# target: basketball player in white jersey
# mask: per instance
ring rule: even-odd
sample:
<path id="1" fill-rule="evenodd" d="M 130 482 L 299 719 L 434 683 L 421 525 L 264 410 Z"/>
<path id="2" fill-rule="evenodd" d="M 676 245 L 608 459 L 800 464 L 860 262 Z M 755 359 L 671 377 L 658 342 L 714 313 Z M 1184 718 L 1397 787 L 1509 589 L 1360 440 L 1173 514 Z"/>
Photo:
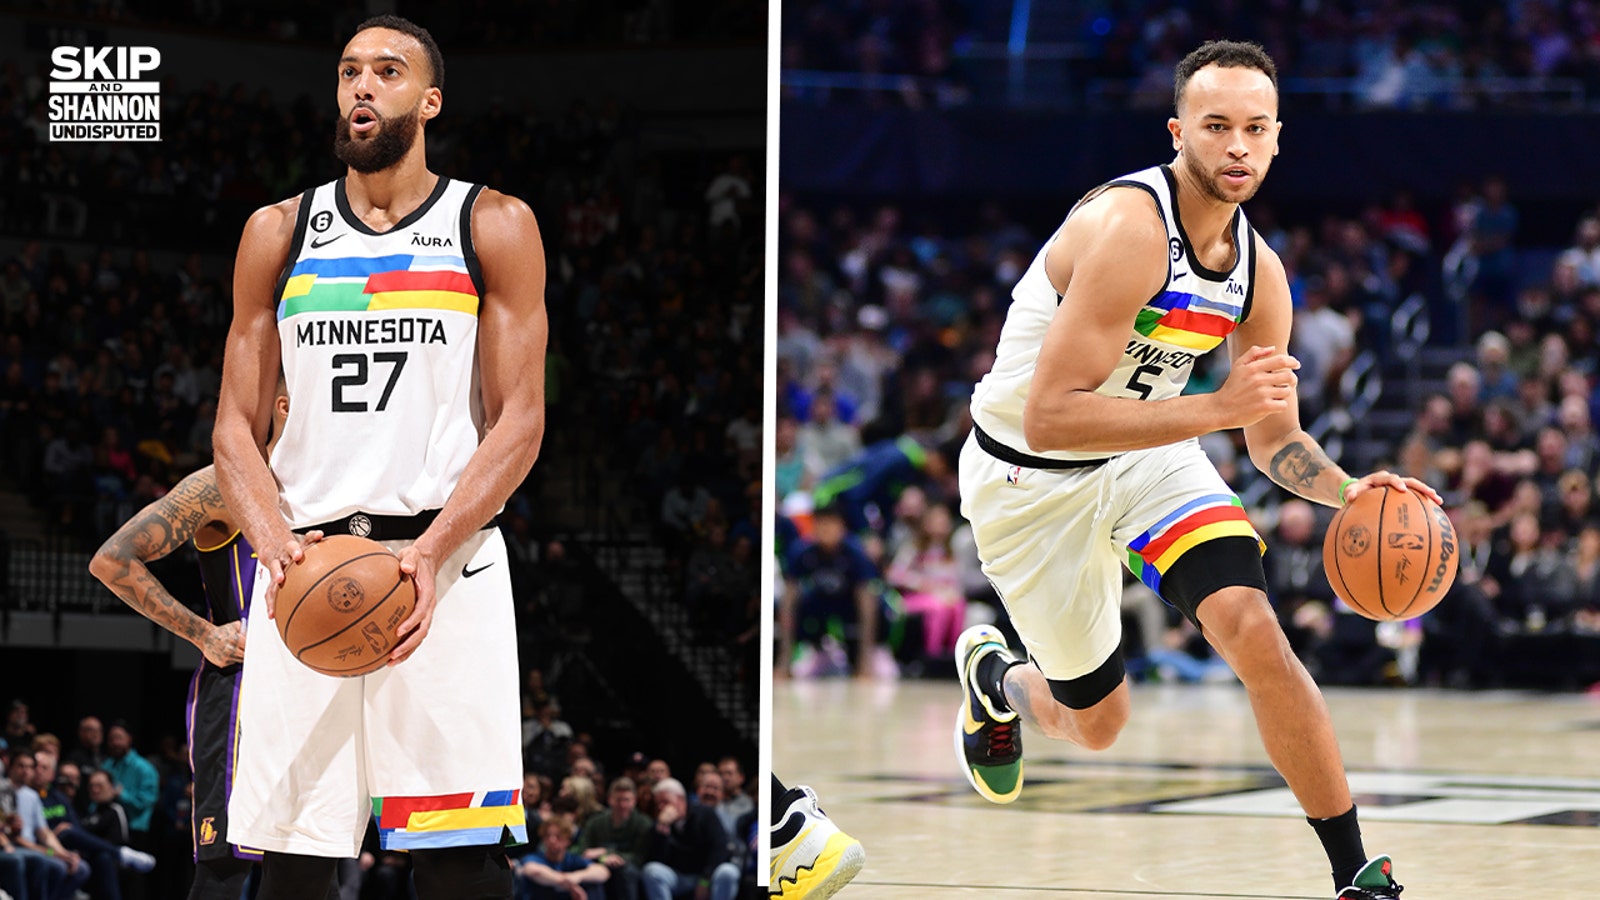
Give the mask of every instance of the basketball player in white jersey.
<path id="1" fill-rule="evenodd" d="M 973 525 L 980 556 L 1028 651 L 1028 661 L 1013 659 L 996 629 L 980 625 L 963 634 L 956 651 L 965 691 L 954 734 L 964 773 L 981 795 L 999 804 L 1014 800 L 1023 786 L 1019 718 L 1048 735 L 1093 750 L 1110 746 L 1129 718 L 1130 700 L 1120 653 L 1120 566 L 1125 565 L 1197 625 L 1239 676 L 1249 696 L 1267 753 L 1296 796 L 1327 851 L 1340 900 L 1378 900 L 1398 895 L 1388 857 L 1367 858 L 1329 714 L 1317 687 L 1288 647 L 1265 593 L 1261 542 L 1236 498 L 1197 445 L 1199 434 L 1242 427 L 1252 460 L 1282 487 L 1310 500 L 1337 507 L 1376 485 L 1418 491 L 1438 502 L 1431 487 L 1383 471 L 1351 479 L 1299 425 L 1294 360 L 1289 354 L 1291 300 L 1283 264 L 1250 227 L 1238 205 L 1253 196 L 1278 150 L 1277 83 L 1272 59 L 1253 43 L 1209 42 L 1184 59 L 1175 70 L 1176 115 L 1168 124 L 1177 159 L 1106 184 L 1081 199 L 1015 287 L 993 369 L 976 387 L 971 407 L 975 426 L 959 462 L 963 510 Z M 1232 370 L 1215 394 L 1181 395 L 1196 358 L 1227 340 Z"/>
<path id="2" fill-rule="evenodd" d="M 426 168 L 423 130 L 442 109 L 443 60 L 429 32 L 397 16 L 379 16 L 360 25 L 334 69 L 340 118 L 335 147 L 348 175 L 255 213 L 245 227 L 235 269 L 234 307 L 215 431 L 216 467 L 223 498 L 259 557 L 240 698 L 240 748 L 226 840 L 264 849 L 262 899 L 321 897 L 338 859 L 357 856 L 369 817 L 376 818 L 384 848 L 412 851 L 416 893 L 420 900 L 512 897 L 512 879 L 501 844 L 524 843 L 515 626 L 505 547 L 493 520 L 538 455 L 543 432 L 544 260 L 535 219 L 525 203 L 492 190 L 436 175 Z M 416 609 L 400 626 L 397 646 L 372 645 L 391 665 L 365 677 L 342 679 L 319 675 L 290 657 L 271 619 L 284 573 L 323 532 L 367 535 L 396 551 L 416 590 Z M 269 461 L 263 451 L 280 360 L 294 402 Z"/>

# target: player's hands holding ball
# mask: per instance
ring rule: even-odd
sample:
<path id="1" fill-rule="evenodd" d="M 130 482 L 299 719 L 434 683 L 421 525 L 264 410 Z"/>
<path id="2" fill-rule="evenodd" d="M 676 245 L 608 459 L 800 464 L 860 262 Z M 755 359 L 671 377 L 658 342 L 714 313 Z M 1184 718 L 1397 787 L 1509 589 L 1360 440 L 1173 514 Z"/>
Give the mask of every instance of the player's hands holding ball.
<path id="1" fill-rule="evenodd" d="M 265 591 L 264 596 L 268 618 L 275 618 L 277 593 L 283 584 L 289 567 L 304 560 L 305 547 L 323 539 L 324 535 L 320 530 L 312 530 L 302 537 L 286 530 L 287 537 L 281 541 L 275 549 L 270 546 L 256 548 L 258 559 L 266 563 L 272 578 Z"/>
<path id="2" fill-rule="evenodd" d="M 400 623 L 397 632 L 402 638 L 390 655 L 390 666 L 404 662 L 417 648 L 430 631 L 437 599 L 435 583 L 437 560 L 418 541 L 402 549 L 399 554 L 401 572 L 412 579 L 415 592 L 415 606 L 410 616 Z"/>
<path id="3" fill-rule="evenodd" d="M 1374 488 L 1388 487 L 1403 491 L 1415 491 L 1437 505 L 1443 505 L 1443 499 L 1433 488 L 1415 478 L 1401 476 L 1385 470 L 1381 470 L 1355 480 L 1344 487 L 1340 501 L 1344 506 L 1354 501 L 1359 495 Z"/>
<path id="4" fill-rule="evenodd" d="M 1296 401 L 1297 371 L 1300 362 L 1287 352 L 1278 352 L 1275 347 L 1252 346 L 1234 361 L 1228 377 L 1214 395 L 1225 421 L 1222 428 L 1238 428 L 1247 427 L 1270 415 L 1286 411 Z"/>

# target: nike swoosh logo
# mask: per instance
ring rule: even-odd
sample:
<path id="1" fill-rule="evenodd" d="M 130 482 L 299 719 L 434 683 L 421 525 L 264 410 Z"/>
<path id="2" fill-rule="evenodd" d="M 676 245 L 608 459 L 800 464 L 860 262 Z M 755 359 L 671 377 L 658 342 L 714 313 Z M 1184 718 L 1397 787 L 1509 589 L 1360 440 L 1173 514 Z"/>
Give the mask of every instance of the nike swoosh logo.
<path id="1" fill-rule="evenodd" d="M 345 236 L 344 234 L 339 234 L 320 241 L 314 238 L 310 243 L 311 248 L 316 249 L 331 243 Z"/>
<path id="2" fill-rule="evenodd" d="M 494 564 L 492 562 L 476 569 L 471 569 L 464 565 L 462 571 L 462 577 L 469 578 L 480 573 Z"/>
<path id="3" fill-rule="evenodd" d="M 1175 272 L 1172 276 L 1173 281 L 1186 276 L 1189 272 L 1186 271 L 1182 272 Z M 314 243 L 313 246 L 317 246 Z"/>
<path id="4" fill-rule="evenodd" d="M 770 863 L 771 872 L 781 877 L 790 859 L 800 847 L 808 835 L 817 827 L 813 824 L 799 833 L 779 855 L 779 856 Z"/>
<path id="5" fill-rule="evenodd" d="M 966 735 L 976 735 L 984 726 L 984 724 L 973 719 L 970 710 L 970 701 L 963 704 L 962 708 L 963 714 L 963 729 Z"/>

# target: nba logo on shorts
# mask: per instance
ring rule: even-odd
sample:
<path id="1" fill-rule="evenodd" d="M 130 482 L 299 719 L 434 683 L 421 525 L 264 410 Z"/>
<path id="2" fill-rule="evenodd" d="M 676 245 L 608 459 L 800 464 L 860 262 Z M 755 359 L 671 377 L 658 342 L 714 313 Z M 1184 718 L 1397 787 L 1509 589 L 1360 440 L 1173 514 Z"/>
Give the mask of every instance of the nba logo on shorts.
<path id="1" fill-rule="evenodd" d="M 1006 481 L 1010 484 L 1015 485 L 1019 483 L 1022 472 L 1022 467 L 1018 466 L 1012 466 L 1008 471 Z"/>

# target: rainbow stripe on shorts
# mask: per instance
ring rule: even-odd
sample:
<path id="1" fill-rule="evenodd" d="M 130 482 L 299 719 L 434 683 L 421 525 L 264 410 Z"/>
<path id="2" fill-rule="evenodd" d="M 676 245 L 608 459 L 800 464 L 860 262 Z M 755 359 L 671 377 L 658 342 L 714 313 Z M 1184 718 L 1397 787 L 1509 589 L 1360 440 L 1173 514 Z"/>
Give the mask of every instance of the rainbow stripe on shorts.
<path id="1" fill-rule="evenodd" d="M 1201 543 L 1223 537 L 1240 536 L 1260 539 L 1250 522 L 1240 500 L 1231 493 L 1203 496 L 1189 501 L 1162 519 L 1128 545 L 1129 569 L 1141 581 L 1159 594 L 1161 577 L 1184 553 Z M 1264 553 L 1266 544 L 1260 542 Z"/>
<path id="2" fill-rule="evenodd" d="M 399 850 L 426 849 L 500 843 L 504 830 L 509 829 L 514 843 L 527 843 L 527 830 L 520 789 L 426 796 L 397 796 L 372 798 L 373 814 L 378 821 L 381 845 L 384 849 Z"/>

